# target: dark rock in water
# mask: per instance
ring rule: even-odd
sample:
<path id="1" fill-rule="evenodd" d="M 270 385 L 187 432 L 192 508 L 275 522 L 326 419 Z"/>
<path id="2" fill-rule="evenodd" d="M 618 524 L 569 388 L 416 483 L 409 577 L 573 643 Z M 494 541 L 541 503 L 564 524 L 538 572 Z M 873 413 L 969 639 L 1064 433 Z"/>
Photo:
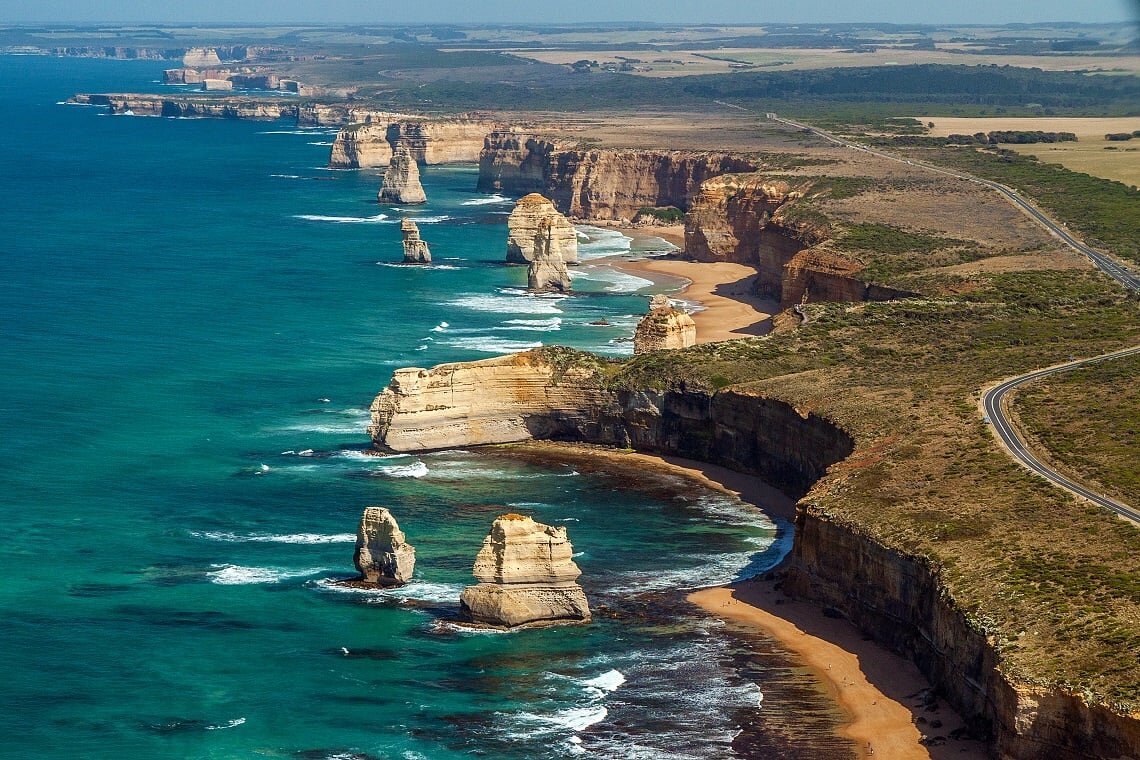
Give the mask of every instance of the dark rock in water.
<path id="1" fill-rule="evenodd" d="M 368 507 L 364 511 L 358 528 L 354 561 L 354 565 L 360 573 L 364 582 L 384 586 L 402 585 L 411 579 L 415 563 L 415 549 L 406 540 L 395 519 L 387 509 L 382 507 Z"/>

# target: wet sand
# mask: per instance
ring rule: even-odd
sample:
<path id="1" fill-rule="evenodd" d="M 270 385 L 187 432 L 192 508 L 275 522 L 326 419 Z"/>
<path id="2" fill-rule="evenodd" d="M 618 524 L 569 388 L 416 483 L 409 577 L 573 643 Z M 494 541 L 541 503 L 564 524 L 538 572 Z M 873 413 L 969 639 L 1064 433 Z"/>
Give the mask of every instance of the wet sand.
<path id="1" fill-rule="evenodd" d="M 930 696 L 930 686 L 915 665 L 872 642 L 846 620 L 826 615 L 817 605 L 788 598 L 778 589 L 778 580 L 751 579 L 726 586 L 703 589 L 689 595 L 687 599 L 716 617 L 753 629 L 779 642 L 786 650 L 797 656 L 825 687 L 848 718 L 838 733 L 854 742 L 859 757 L 880 757 L 895 760 L 982 760 L 988 757 L 984 743 L 948 737 L 964 725 L 960 717 L 945 703 Z M 538 442 L 521 445 L 524 450 L 541 452 L 553 458 L 595 460 L 616 468 L 653 469 L 683 476 L 760 508 L 768 515 L 790 523 L 794 518 L 794 501 L 757 478 L 717 466 L 676 457 L 665 457 L 585 445 Z"/>

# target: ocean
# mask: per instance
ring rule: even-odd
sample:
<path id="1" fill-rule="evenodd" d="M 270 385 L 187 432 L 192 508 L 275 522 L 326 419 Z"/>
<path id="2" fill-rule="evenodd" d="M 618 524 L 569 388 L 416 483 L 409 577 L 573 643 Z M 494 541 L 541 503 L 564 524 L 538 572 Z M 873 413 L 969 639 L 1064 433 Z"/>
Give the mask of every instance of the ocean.
<path id="1" fill-rule="evenodd" d="M 2 278 L 0 282 L 0 457 L 0 573 L 0 756 L 16 758 L 548 758 L 576 755 L 619 758 L 836 757 L 851 751 L 831 734 L 839 717 L 807 676 L 771 643 L 701 614 L 683 601 L 684 590 L 731 580 L 769 566 L 786 548 L 773 523 L 756 510 L 672 477 L 596 472 L 472 451 L 386 457 L 366 456 L 368 405 L 397 367 L 482 358 L 541 345 L 565 344 L 611 356 L 624 356 L 653 284 L 589 261 L 608 255 L 667 248 L 596 228 L 581 228 L 583 257 L 570 298 L 526 295 L 524 269 L 502 265 L 511 198 L 477 193 L 475 166 L 426 167 L 427 206 L 404 210 L 376 204 L 379 172 L 325 170 L 333 129 L 298 129 L 287 123 L 118 117 L 60 102 L 77 91 L 162 91 L 160 63 L 0 56 Z M 453 625 L 459 595 L 492 518 L 508 510 L 568 528 L 596 619 L 591 625 L 506 633 L 473 633 Z M 353 534 L 364 506 L 388 506 L 417 550 L 416 578 L 399 591 L 364 593 L 335 585 L 352 575 Z M 418 221 L 437 265 L 402 267 L 399 222 L 406 213 Z"/>

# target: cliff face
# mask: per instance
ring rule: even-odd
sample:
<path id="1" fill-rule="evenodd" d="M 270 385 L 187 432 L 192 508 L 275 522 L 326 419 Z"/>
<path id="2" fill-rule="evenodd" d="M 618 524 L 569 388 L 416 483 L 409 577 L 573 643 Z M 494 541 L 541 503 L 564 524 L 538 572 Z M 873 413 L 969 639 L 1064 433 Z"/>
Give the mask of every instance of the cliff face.
<path id="1" fill-rule="evenodd" d="M 253 98 L 231 97 L 196 98 L 188 96 L 175 98 L 130 94 L 81 94 L 72 97 L 69 102 L 81 104 L 107 106 L 112 113 L 145 116 L 251 119 L 256 120 L 273 120 L 297 117 L 299 107 L 294 104 Z"/>
<path id="2" fill-rule="evenodd" d="M 520 194 L 538 192 L 551 199 L 559 210 L 573 217 L 591 219 L 632 219 L 642 207 L 674 206 L 686 210 L 691 197 L 705 180 L 724 173 L 752 171 L 759 167 L 752 160 L 724 154 L 709 154 L 688 152 L 574 149 L 548 140 L 511 131 L 499 131 L 488 135 L 480 159 L 479 189 L 485 192 L 501 191 Z"/>
<path id="3" fill-rule="evenodd" d="M 362 168 L 387 166 L 394 150 L 400 147 L 407 147 L 419 163 L 429 165 L 478 161 L 485 137 L 495 126 L 491 121 L 463 118 L 432 120 L 407 120 L 394 113 L 386 115 L 375 113 L 370 123 L 354 125 L 341 129 L 334 141 L 330 154 L 329 166 L 335 168 Z"/>
<path id="4" fill-rule="evenodd" d="M 528 266 L 528 290 L 535 292 L 553 291 L 566 292 L 571 291 L 571 279 L 555 237 L 555 227 L 552 219 L 547 218 L 541 221 L 533 245 L 534 257 Z"/>
<path id="5" fill-rule="evenodd" d="M 793 495 L 801 496 L 786 589 L 836 608 L 869 635 L 911 660 L 972 724 L 991 737 L 998 756 L 1015 760 L 1140 757 L 1140 720 L 1085 703 L 1079 695 L 1012 682 L 1002 669 L 1000 658 L 983 631 L 974 626 L 945 589 L 938 571 L 925 558 L 912 556 L 884 544 L 813 506 L 812 495 L 832 486 L 828 468 L 852 454 L 856 444 L 848 434 L 822 416 L 801 414 L 788 403 L 744 391 L 608 390 L 586 366 L 556 367 L 538 351 L 468 364 L 442 365 L 431 370 L 401 370 L 373 406 L 372 440 L 382 449 L 406 451 L 533 439 L 578 440 L 678 455 L 754 474 Z"/>
<path id="6" fill-rule="evenodd" d="M 658 294 L 652 298 L 649 313 L 638 323 L 634 337 L 634 355 L 659 350 L 673 350 L 695 345 L 696 341 L 696 324 L 688 314 L 671 306 L 667 296 Z"/>

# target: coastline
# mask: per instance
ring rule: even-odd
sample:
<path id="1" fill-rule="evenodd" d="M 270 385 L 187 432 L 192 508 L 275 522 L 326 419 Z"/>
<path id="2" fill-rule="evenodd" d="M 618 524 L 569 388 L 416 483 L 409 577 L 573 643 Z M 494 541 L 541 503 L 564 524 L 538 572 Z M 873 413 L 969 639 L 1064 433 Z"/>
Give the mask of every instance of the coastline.
<path id="1" fill-rule="evenodd" d="M 620 257 L 598 260 L 619 271 L 661 283 L 684 282 L 677 295 L 701 307 L 690 314 L 697 326 L 697 343 L 705 343 L 765 335 L 772 330 L 772 317 L 781 311 L 778 301 L 760 296 L 756 293 L 757 269 L 748 265 L 729 262 L 694 262 L 670 256 L 632 259 Z M 632 227 L 628 225 L 591 223 L 612 228 L 635 239 L 648 237 L 662 239 L 680 248 L 679 255 L 684 251 L 684 225 L 641 227 Z"/>
<path id="2" fill-rule="evenodd" d="M 965 725 L 954 709 L 931 694 L 931 687 L 913 663 L 871 641 L 845 619 L 830 616 L 815 605 L 783 596 L 778 578 L 769 573 L 764 576 L 692 592 L 685 598 L 708 614 L 773 639 L 798 658 L 825 689 L 847 718 L 836 733 L 854 743 L 857 757 L 875 756 L 901 760 L 985 760 L 989 755 L 982 741 L 954 738 Z M 738 499 L 784 521 L 794 520 L 795 500 L 755 477 L 698 461 L 581 444 L 543 441 L 509 445 L 508 450 L 564 461 L 590 461 L 604 468 L 652 470 L 678 476 Z"/>

